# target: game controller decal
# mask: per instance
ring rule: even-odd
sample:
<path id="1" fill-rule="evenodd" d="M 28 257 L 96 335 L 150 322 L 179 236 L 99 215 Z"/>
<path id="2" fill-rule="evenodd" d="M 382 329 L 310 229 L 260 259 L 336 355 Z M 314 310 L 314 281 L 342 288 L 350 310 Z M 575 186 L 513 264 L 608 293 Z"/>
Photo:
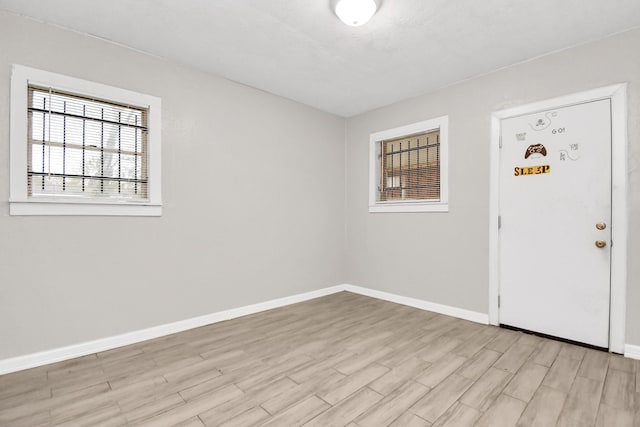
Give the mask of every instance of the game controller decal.
<path id="1" fill-rule="evenodd" d="M 544 145 L 542 144 L 533 144 L 535 145 L 530 145 L 525 151 L 524 158 L 527 159 L 530 157 L 534 158 L 545 157 L 547 156 L 547 151 Z"/>
<path id="2" fill-rule="evenodd" d="M 550 173 L 550 165 L 541 165 L 537 166 L 532 166 L 514 167 L 514 176 L 538 175 Z"/>

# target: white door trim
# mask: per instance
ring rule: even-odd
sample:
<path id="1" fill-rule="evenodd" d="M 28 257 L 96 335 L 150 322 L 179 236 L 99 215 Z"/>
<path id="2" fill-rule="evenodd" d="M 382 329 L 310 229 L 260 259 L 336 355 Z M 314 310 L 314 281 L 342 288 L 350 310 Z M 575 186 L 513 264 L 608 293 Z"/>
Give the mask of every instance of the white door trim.
<path id="1" fill-rule="evenodd" d="M 623 353 L 625 344 L 627 260 L 627 96 L 627 83 L 622 83 L 538 102 L 499 111 L 492 113 L 492 132 L 490 152 L 490 197 L 489 244 L 489 323 L 495 325 L 499 325 L 499 309 L 498 305 L 499 287 L 499 236 L 498 231 L 499 197 L 500 121 L 507 118 L 602 99 L 610 99 L 612 108 L 612 221 L 610 323 L 609 349 L 613 352 Z"/>

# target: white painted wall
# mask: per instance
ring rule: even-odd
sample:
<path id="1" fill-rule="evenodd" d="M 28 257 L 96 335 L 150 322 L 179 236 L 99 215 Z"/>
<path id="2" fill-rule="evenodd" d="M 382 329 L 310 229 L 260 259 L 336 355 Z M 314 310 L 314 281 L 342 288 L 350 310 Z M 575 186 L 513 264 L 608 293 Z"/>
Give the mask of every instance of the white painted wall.
<path id="1" fill-rule="evenodd" d="M 339 284 L 343 278 L 344 204 L 344 119 L 266 93 L 89 37 L 0 11 L 0 213 L 0 359 L 16 356 L 101 338 Z M 164 215 L 159 218 L 107 217 L 9 217 L 9 88 L 12 63 L 21 64 L 162 97 Z"/>
<path id="2" fill-rule="evenodd" d="M 632 261 L 640 258 L 640 120 L 640 55 L 640 30 L 633 30 L 600 41 L 559 52 L 451 86 L 427 95 L 417 97 L 351 118 L 347 122 L 346 148 L 347 152 L 347 283 L 484 313 L 488 312 L 488 295 L 489 159 L 491 112 L 545 99 L 621 82 L 629 82 L 629 159 L 630 213 L 627 319 L 627 343 L 640 344 L 640 264 Z M 449 115 L 449 213 L 383 213 L 371 214 L 367 212 L 368 142 L 370 133 L 445 115 Z"/>

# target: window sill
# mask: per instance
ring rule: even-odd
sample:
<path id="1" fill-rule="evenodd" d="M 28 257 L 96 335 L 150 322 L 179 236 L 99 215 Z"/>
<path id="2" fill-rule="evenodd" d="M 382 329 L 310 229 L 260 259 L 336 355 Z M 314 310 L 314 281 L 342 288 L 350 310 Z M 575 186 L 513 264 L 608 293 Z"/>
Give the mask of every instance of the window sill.
<path id="1" fill-rule="evenodd" d="M 449 212 L 448 203 L 390 203 L 388 204 L 378 204 L 369 206 L 369 213 L 391 213 L 414 212 Z"/>
<path id="2" fill-rule="evenodd" d="M 28 201 L 10 201 L 10 215 L 14 216 L 41 215 L 54 215 L 67 216 L 71 215 L 86 216 L 162 216 L 162 205 L 138 204 L 129 204 L 119 203 L 115 204 L 99 203 L 81 203 L 65 202 L 35 201 L 32 200 Z"/>

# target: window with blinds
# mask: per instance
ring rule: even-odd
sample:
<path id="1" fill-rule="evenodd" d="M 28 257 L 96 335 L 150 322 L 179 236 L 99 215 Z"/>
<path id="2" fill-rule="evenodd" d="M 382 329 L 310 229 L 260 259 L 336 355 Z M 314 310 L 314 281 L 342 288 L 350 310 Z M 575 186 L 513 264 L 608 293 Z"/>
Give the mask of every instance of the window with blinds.
<path id="1" fill-rule="evenodd" d="M 380 171 L 379 196 L 379 201 L 420 200 L 438 201 L 440 197 L 440 130 L 378 142 L 379 146 Z"/>
<path id="2" fill-rule="evenodd" d="M 147 146 L 147 113 L 146 109 L 90 98 L 45 87 L 28 85 L 27 196 L 58 196 L 81 197 L 119 201 L 148 201 Z"/>
<path id="3" fill-rule="evenodd" d="M 370 134 L 369 155 L 370 162 L 369 179 L 369 212 L 448 212 L 448 115 Z"/>

